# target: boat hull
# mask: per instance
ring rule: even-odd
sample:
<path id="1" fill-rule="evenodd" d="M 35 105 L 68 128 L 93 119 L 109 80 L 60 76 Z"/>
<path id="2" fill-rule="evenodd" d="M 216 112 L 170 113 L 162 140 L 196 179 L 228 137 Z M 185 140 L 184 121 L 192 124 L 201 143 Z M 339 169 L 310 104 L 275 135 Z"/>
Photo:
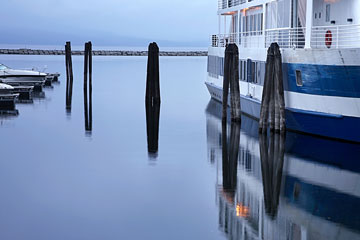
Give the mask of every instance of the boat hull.
<path id="1" fill-rule="evenodd" d="M 28 85 L 32 86 L 43 85 L 45 82 L 45 76 L 38 76 L 20 75 L 18 76 L 0 76 L 0 81 L 3 83 L 11 85 Z"/>
<path id="2" fill-rule="evenodd" d="M 287 129 L 326 137 L 360 143 L 360 118 L 333 114 L 328 114 L 310 111 L 288 108 L 287 107 L 285 112 L 286 116 L 286 125 Z M 259 119 L 260 113 L 261 102 L 258 100 L 241 94 L 241 111 L 246 114 L 254 118 Z M 212 98 L 218 101 L 222 102 L 222 88 L 207 82 L 205 83 Z"/>

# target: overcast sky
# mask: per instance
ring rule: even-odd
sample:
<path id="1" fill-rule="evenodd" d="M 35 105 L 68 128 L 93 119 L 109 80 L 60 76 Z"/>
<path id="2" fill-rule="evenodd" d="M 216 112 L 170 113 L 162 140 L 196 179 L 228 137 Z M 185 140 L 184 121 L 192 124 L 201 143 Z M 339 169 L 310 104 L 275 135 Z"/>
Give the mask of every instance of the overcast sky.
<path id="1" fill-rule="evenodd" d="M 126 37 L 156 40 L 167 40 L 179 42 L 208 41 L 209 35 L 216 32 L 217 26 L 217 0 L 113 0 L 100 0 L 96 1 L 86 0 L 2 0 L 1 4 L 0 27 L 6 35 L 1 42 L 12 41 L 16 42 L 37 39 L 34 35 L 40 35 L 50 33 L 43 38 L 47 39 L 49 35 L 70 37 L 83 36 L 90 37 L 94 35 L 109 36 L 122 36 Z"/>

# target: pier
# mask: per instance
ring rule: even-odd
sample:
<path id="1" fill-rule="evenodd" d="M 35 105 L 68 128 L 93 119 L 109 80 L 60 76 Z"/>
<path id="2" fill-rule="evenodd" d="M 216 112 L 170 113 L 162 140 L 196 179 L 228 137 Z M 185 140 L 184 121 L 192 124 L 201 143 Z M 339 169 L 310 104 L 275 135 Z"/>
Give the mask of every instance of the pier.
<path id="1" fill-rule="evenodd" d="M 0 49 L 0 54 L 13 55 L 65 55 L 65 50 L 49 50 L 33 49 L 29 49 L 25 48 L 23 49 Z M 114 50 L 93 50 L 92 53 L 93 56 L 147 56 L 149 52 L 145 51 L 136 51 Z M 160 51 L 158 56 L 207 56 L 207 51 Z M 79 50 L 75 51 L 73 50 L 71 55 L 84 55 L 84 51 Z"/>

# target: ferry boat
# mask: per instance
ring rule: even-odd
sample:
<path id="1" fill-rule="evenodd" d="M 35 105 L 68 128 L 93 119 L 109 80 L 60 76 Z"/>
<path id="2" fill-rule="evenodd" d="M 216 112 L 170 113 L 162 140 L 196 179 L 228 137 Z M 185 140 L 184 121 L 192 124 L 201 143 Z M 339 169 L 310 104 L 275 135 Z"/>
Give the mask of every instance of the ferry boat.
<path id="1" fill-rule="evenodd" d="M 208 50 L 208 76 L 205 82 L 212 98 L 222 102 L 222 85 L 224 70 L 224 56 L 226 44 L 236 43 L 239 50 L 239 75 L 242 112 L 258 119 L 260 115 L 260 110 L 265 71 L 265 65 L 267 54 L 267 49 L 274 41 L 280 46 L 282 58 L 286 113 L 286 125 L 287 129 L 344 140 L 360 142 L 360 0 L 218 0 L 218 15 L 219 21 L 218 34 L 211 36 L 211 45 Z"/>
<path id="2" fill-rule="evenodd" d="M 229 239 L 286 240 L 304 239 L 311 240 L 331 239 L 336 240 L 360 239 L 360 205 L 360 163 L 356 160 L 360 153 L 360 149 L 357 143 L 351 143 L 291 132 L 286 132 L 286 139 L 268 136 L 268 139 L 260 138 L 258 132 L 258 122 L 250 117 L 244 116 L 241 123 L 241 129 L 231 126 L 229 121 L 225 132 L 221 118 L 222 106 L 218 102 L 211 100 L 208 105 L 206 111 L 207 146 L 208 160 L 216 170 L 216 203 L 219 209 L 219 227 Z M 224 160 L 224 149 L 237 148 L 238 154 L 228 154 L 229 158 Z M 263 146 L 275 149 L 269 155 L 264 157 Z M 237 135 L 238 139 L 231 137 Z"/>

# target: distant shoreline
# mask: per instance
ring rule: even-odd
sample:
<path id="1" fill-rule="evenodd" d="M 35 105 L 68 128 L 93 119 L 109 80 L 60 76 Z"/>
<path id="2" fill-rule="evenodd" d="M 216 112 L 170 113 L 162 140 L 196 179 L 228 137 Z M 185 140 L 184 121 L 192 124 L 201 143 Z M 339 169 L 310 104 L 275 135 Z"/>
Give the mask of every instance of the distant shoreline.
<path id="1" fill-rule="evenodd" d="M 65 50 L 52 50 L 32 49 L 0 49 L 0 54 L 3 55 L 65 55 Z M 147 56 L 147 51 L 140 51 L 118 50 L 93 50 L 93 56 Z M 207 51 L 160 51 L 159 54 L 161 56 L 207 56 Z M 72 55 L 84 55 L 84 51 L 76 50 L 72 51 Z"/>

